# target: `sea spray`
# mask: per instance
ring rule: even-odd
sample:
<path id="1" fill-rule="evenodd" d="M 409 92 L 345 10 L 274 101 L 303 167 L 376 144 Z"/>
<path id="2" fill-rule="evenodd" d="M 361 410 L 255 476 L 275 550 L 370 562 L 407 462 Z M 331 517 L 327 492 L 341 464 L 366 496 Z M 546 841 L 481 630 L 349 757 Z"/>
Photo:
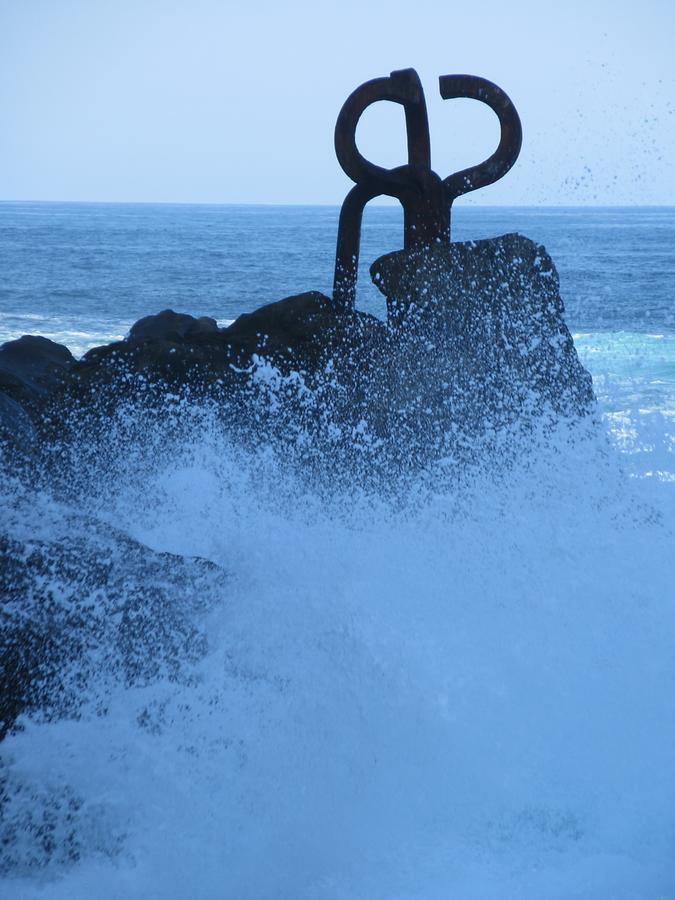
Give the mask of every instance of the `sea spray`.
<path id="1" fill-rule="evenodd" d="M 290 465 L 280 447 L 236 441 L 218 409 L 173 398 L 150 418 L 128 406 L 101 431 L 89 454 L 63 446 L 55 450 L 31 504 L 22 488 L 22 533 L 50 528 L 49 517 L 102 522 L 155 551 L 207 559 L 229 576 L 198 617 L 209 646 L 190 666 L 191 678 L 126 685 L 102 674 L 75 717 L 45 723 L 26 717 L 1 746 L 4 890 L 12 897 L 389 898 L 666 897 L 675 891 L 674 636 L 672 495 L 668 481 L 628 477 L 623 457 L 593 419 L 495 436 L 495 450 L 460 468 L 450 454 L 384 492 L 342 476 L 331 488 Z M 4 483 L 2 508 L 17 510 L 17 490 Z M 187 599 L 170 583 L 164 586 L 179 606 Z M 303 445 L 302 430 L 285 447 Z"/>

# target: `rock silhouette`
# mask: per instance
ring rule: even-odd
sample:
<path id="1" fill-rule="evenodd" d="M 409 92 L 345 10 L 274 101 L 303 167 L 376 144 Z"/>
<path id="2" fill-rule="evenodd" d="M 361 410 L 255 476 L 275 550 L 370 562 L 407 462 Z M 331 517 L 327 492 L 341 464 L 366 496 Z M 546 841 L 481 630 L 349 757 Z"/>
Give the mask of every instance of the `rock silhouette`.
<path id="1" fill-rule="evenodd" d="M 172 310 L 168 309 L 157 314 L 145 317 L 137 321 L 131 328 L 128 337 L 133 340 L 152 339 L 171 339 L 178 340 L 191 335 L 213 333 L 218 332 L 218 326 L 215 319 L 208 317 L 196 318 L 187 314 L 177 313 Z"/>
<path id="2" fill-rule="evenodd" d="M 557 271 L 545 248 L 518 234 L 508 234 L 494 239 L 438 245 L 421 251 L 398 251 L 380 258 L 370 267 L 373 280 L 387 298 L 388 317 L 399 347 L 398 390 L 418 389 L 423 379 L 426 399 L 437 412 L 444 408 L 443 393 L 453 406 L 453 415 L 461 417 L 529 415 L 547 406 L 560 415 L 576 416 L 589 411 L 593 402 L 592 380 L 579 361 L 571 335 L 565 323 Z M 425 374 L 437 379 L 436 386 Z"/>
<path id="3" fill-rule="evenodd" d="M 17 510 L 10 510 L 0 533 L 0 594 L 3 598 L 0 622 L 0 741 L 24 712 L 48 718 L 75 716 L 87 696 L 87 687 L 94 674 L 99 679 L 106 672 L 112 683 L 143 684 L 160 677 L 188 678 L 188 665 L 206 651 L 207 637 L 195 624 L 195 614 L 224 598 L 227 575 L 213 563 L 153 551 L 110 526 L 90 518 L 42 511 L 37 534 L 25 535 Z"/>
<path id="4" fill-rule="evenodd" d="M 44 337 L 32 335 L 25 335 L 0 346 L 0 438 L 10 441 L 17 450 L 24 450 L 36 439 L 35 422 L 40 417 L 40 407 L 45 398 L 63 384 L 68 372 L 75 361 L 69 349 Z"/>
<path id="5" fill-rule="evenodd" d="M 449 456 L 458 467 L 490 449 L 501 430 L 589 416 L 594 407 L 591 378 L 580 363 L 566 324 L 556 268 L 544 248 L 517 234 L 493 239 L 394 252 L 379 259 L 370 267 L 374 281 L 387 298 L 388 323 L 355 309 L 342 309 L 315 290 L 280 300 L 240 316 L 228 328 L 218 328 L 215 321 L 167 310 L 136 322 L 126 339 L 93 349 L 76 362 L 68 350 L 41 337 L 27 336 L 0 347 L 0 415 L 10 449 L 27 442 L 35 455 L 46 450 L 42 471 L 58 485 L 61 452 L 67 447 L 71 461 L 104 454 L 108 420 L 125 403 L 141 432 L 161 423 L 167 397 L 182 397 L 182 409 L 208 399 L 237 440 L 266 445 L 308 476 L 385 485 Z M 208 565 L 157 554 L 106 526 L 92 522 L 87 540 L 73 537 L 62 521 L 43 539 L 5 533 L 0 542 L 0 589 L 4 595 L 0 639 L 0 737 L 26 710 L 49 715 L 75 714 L 92 666 L 91 648 L 106 649 L 111 677 L 141 682 L 163 668 L 179 677 L 181 661 L 200 653 L 204 640 L 169 595 L 186 579 L 223 581 Z M 115 584 L 125 578 L 126 609 L 117 606 Z M 172 429 L 180 426 L 174 407 Z M 193 585 L 183 595 L 200 595 Z M 88 533 L 80 524 L 72 534 Z"/>
<path id="6" fill-rule="evenodd" d="M 312 291 L 280 300 L 240 316 L 228 328 L 218 328 L 215 321 L 166 310 L 138 321 L 123 340 L 91 350 L 75 362 L 67 349 L 40 338 L 23 338 L 0 348 L 0 368 L 4 364 L 6 395 L 14 405 L 2 409 L 7 429 L 26 436 L 34 422 L 43 438 L 68 437 L 70 410 L 79 409 L 78 429 L 83 428 L 82 410 L 100 418 L 112 414 L 120 402 L 144 396 L 156 404 L 165 390 L 189 391 L 192 400 L 206 395 L 222 405 L 233 428 L 255 440 L 282 441 L 294 422 L 302 418 L 303 440 L 317 460 L 324 454 L 329 471 L 337 452 L 348 458 L 351 434 L 368 432 L 377 444 L 384 464 L 418 466 L 448 452 L 448 434 L 475 438 L 516 421 L 533 421 L 543 415 L 582 417 L 593 410 L 592 380 L 579 361 L 567 326 L 555 266 L 543 247 L 520 235 L 511 234 L 486 241 L 444 244 L 421 250 L 402 250 L 382 257 L 370 267 L 374 282 L 387 297 L 388 323 L 356 309 L 340 309 L 322 293 Z M 269 378 L 263 391 L 260 372 L 263 365 L 273 368 L 282 391 L 272 404 Z M 282 379 L 292 380 L 296 390 Z"/>

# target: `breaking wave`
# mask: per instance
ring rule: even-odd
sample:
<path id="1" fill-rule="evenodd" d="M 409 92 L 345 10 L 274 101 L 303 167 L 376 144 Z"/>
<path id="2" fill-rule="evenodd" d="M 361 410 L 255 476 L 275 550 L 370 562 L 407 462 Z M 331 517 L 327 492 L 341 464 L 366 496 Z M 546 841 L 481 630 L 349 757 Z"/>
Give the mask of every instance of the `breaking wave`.
<path id="1" fill-rule="evenodd" d="M 675 894 L 675 684 L 673 566 L 675 511 L 670 450 L 653 466 L 655 419 L 634 414 L 632 447 L 643 450 L 637 465 L 608 410 L 605 419 L 504 437 L 507 449 L 460 470 L 447 458 L 384 494 L 341 474 L 328 492 L 288 466 L 273 448 L 238 445 L 208 403 L 184 408 L 176 397 L 149 426 L 131 406 L 106 426 L 90 454 L 54 454 L 48 481 L 35 472 L 32 486 L 7 480 L 0 489 L 11 539 L 22 546 L 34 598 L 49 598 L 52 619 L 65 635 L 80 626 L 83 611 L 99 624 L 80 636 L 82 667 L 66 668 L 58 708 L 23 716 L 0 747 L 2 889 L 14 898 L 326 898 L 533 898 L 653 898 Z M 138 621 L 147 595 L 153 596 L 152 615 Z"/>

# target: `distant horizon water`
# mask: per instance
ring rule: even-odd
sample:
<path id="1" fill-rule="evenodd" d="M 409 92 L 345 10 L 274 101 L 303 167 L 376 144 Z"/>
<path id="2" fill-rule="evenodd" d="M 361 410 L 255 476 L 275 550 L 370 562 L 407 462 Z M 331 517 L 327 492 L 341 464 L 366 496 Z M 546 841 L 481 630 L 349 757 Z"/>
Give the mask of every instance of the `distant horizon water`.
<path id="1" fill-rule="evenodd" d="M 0 199 L 0 205 L 24 204 L 81 205 L 140 205 L 163 206 L 230 206 L 243 207 L 252 206 L 259 207 L 340 208 L 342 200 L 331 203 L 310 203 L 218 200 L 208 201 L 149 200 L 43 199 Z M 542 203 L 485 203 L 467 196 L 460 204 L 453 205 L 453 212 L 460 208 L 503 209 L 526 209 L 530 210 L 567 209 L 675 209 L 675 203 Z M 390 202 L 380 199 L 369 202 L 368 207 L 397 207 L 401 205 L 393 198 Z"/>
<path id="2" fill-rule="evenodd" d="M 331 292 L 339 206 L 316 205 L 55 202 L 51 201 L 0 202 L 0 341 L 23 334 L 22 315 L 30 315 L 34 329 L 52 333 L 79 352 L 124 333 L 139 317 L 169 307 L 226 321 L 266 303 L 309 289 Z M 565 207 L 489 206 L 458 204 L 453 208 L 452 237 L 456 240 L 478 239 L 517 230 L 546 246 L 558 268 L 569 327 L 580 331 L 619 330 L 673 331 L 675 327 L 675 207 Z M 383 317 L 385 301 L 369 279 L 368 267 L 377 257 L 402 246 L 402 212 L 398 205 L 372 204 L 365 209 L 357 302 L 360 307 Z"/>
<path id="3" fill-rule="evenodd" d="M 0 343 L 28 333 L 39 334 L 66 345 L 78 357 L 95 346 L 124 338 L 134 321 L 167 308 L 197 316 L 213 316 L 221 326 L 260 306 L 311 289 L 331 294 L 339 206 L 301 205 L 53 202 L 0 202 Z M 614 410 L 641 398 L 652 409 L 675 410 L 675 207 L 522 207 L 458 205 L 453 209 L 453 239 L 479 239 L 517 230 L 547 247 L 558 269 L 567 320 L 582 360 L 595 377 L 598 396 L 604 396 L 603 380 L 615 375 L 622 387 L 610 403 Z M 385 318 L 386 301 L 370 280 L 368 267 L 376 258 L 402 245 L 402 212 L 397 205 L 373 204 L 365 209 L 357 300 L 359 308 Z"/>

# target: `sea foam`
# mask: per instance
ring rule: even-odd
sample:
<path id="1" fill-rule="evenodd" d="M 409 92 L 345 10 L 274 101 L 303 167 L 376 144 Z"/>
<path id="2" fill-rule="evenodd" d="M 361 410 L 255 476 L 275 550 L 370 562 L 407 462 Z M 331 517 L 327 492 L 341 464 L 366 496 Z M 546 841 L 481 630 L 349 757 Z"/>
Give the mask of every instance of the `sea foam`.
<path id="1" fill-rule="evenodd" d="M 201 616 L 209 647 L 185 682 L 162 679 L 142 686 L 106 688 L 104 710 L 93 699 L 77 718 L 45 723 L 23 719 L 23 729 L 0 745 L 6 866 L 1 889 L 14 898 L 351 898 L 533 898 L 654 898 L 675 893 L 675 761 L 673 542 L 675 513 L 670 469 L 650 478 L 654 420 L 633 415 L 634 441 L 645 453 L 633 466 L 609 420 L 518 437 L 507 462 L 488 458 L 460 472 L 447 459 L 385 496 L 347 481 L 327 493 L 288 469 L 270 448 L 238 448 L 208 406 L 190 408 L 188 428 L 176 429 L 175 409 L 168 401 L 165 429 L 130 430 L 129 419 L 111 422 L 97 453 L 73 467 L 64 456 L 62 482 L 18 490 L 5 483 L 2 501 L 24 536 L 52 516 L 87 513 L 159 551 L 204 557 L 227 570 L 227 587 Z"/>

